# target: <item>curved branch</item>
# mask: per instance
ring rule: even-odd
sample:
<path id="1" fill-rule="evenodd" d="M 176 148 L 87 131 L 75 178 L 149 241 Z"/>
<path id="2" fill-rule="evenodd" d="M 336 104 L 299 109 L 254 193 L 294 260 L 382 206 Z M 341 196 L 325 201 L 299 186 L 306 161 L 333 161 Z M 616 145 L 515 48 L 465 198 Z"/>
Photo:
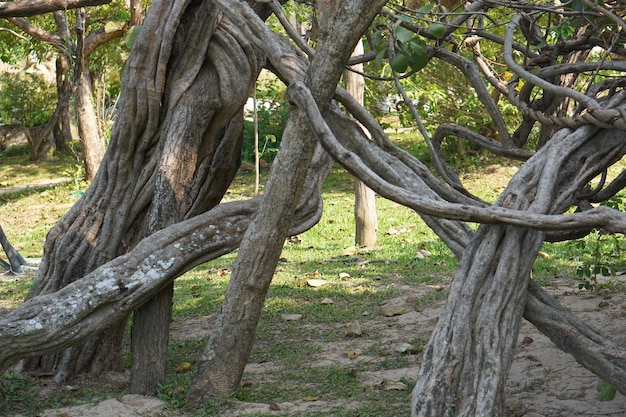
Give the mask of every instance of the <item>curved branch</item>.
<path id="1" fill-rule="evenodd" d="M 587 325 L 585 321 L 573 316 L 568 310 L 561 306 L 535 282 L 530 281 L 528 288 L 529 297 L 527 299 L 523 316 L 544 334 L 549 337 L 558 348 L 573 355 L 578 362 L 587 369 L 600 376 L 616 388 L 620 392 L 626 395 L 626 379 L 623 372 L 626 368 L 626 349 L 615 342 L 599 331 Z"/>
<path id="2" fill-rule="evenodd" d="M 480 207 L 437 201 L 417 193 L 407 184 L 415 185 L 410 178 L 404 178 L 401 184 L 393 184 L 388 182 L 375 171 L 365 164 L 358 153 L 342 146 L 323 119 L 309 91 L 303 83 L 297 81 L 288 88 L 289 99 L 300 108 L 307 117 L 312 129 L 320 141 L 332 156 L 354 175 L 358 177 L 371 188 L 383 196 L 425 214 L 444 218 L 491 224 L 501 223 L 541 230 L 560 230 L 577 229 L 591 226 L 602 227 L 611 232 L 626 232 L 626 214 L 606 207 L 597 207 L 583 213 L 556 215 L 533 213 L 507 209 L 507 201 L 501 202 L 501 206 Z M 606 133 L 608 139 L 621 148 L 622 153 L 626 152 L 626 144 L 622 139 L 622 132 L 614 130 Z M 591 131 L 583 126 L 581 136 L 591 135 Z M 516 198 L 526 198 L 532 202 L 535 196 L 520 196 Z M 362 147 L 369 146 L 364 141 Z"/>
<path id="3" fill-rule="evenodd" d="M 479 99 L 483 104 L 489 115 L 492 119 L 499 135 L 505 147 L 513 147 L 515 146 L 510 136 L 505 122 L 497 105 L 491 96 L 484 83 L 477 68 L 469 59 L 465 58 L 458 54 L 453 53 L 443 48 L 435 48 L 434 52 L 437 57 L 453 65 L 461 71 L 470 84 L 474 89 Z"/>
<path id="4" fill-rule="evenodd" d="M 440 147 L 442 139 L 448 135 L 452 135 L 472 142 L 496 155 L 507 157 L 522 161 L 529 159 L 535 153 L 515 146 L 510 148 L 504 146 L 499 142 L 491 138 L 479 134 L 462 126 L 451 124 L 440 124 L 433 135 L 432 140 L 435 145 Z"/>
<path id="5" fill-rule="evenodd" d="M 39 15 L 56 11 L 60 11 L 89 6 L 96 6 L 110 3 L 112 0 L 20 0 L 13 2 L 0 2 L 0 18 L 29 17 Z"/>
<path id="6" fill-rule="evenodd" d="M 23 18 L 8 18 L 7 20 L 14 25 L 24 32 L 33 37 L 43 42 L 47 43 L 60 49 L 67 53 L 66 46 L 63 38 L 57 35 L 54 35 L 32 24 L 27 20 Z"/>
<path id="7" fill-rule="evenodd" d="M 512 54 L 512 41 L 514 32 L 522 16 L 518 13 L 506 26 L 505 36 L 503 48 L 503 56 L 508 68 L 514 72 L 520 77 L 535 85 L 539 86 L 545 90 L 550 92 L 557 96 L 564 96 L 569 97 L 585 105 L 590 111 L 599 108 L 599 104 L 594 99 L 572 89 L 564 87 L 557 86 L 527 71 L 514 60 Z"/>
<path id="8" fill-rule="evenodd" d="M 85 340 L 94 334 L 126 317 L 129 312 L 146 302 L 177 277 L 195 266 L 228 253 L 237 248 L 250 222 L 254 217 L 260 201 L 258 197 L 249 200 L 222 204 L 203 214 L 165 228 L 144 239 L 130 252 L 103 265 L 84 277 L 69 284 L 58 291 L 34 297 L 0 318 L 0 374 L 20 359 L 52 353 Z M 318 146 L 305 185 L 306 190 L 303 194 L 288 234 L 299 234 L 316 224 L 322 215 L 321 190 L 324 179 L 330 170 L 332 159 Z"/>
<path id="9" fill-rule="evenodd" d="M 622 31 L 626 31 L 626 22 L 621 18 L 617 16 L 607 8 L 603 7 L 597 2 L 593 2 L 589 0 L 583 0 L 583 3 L 587 6 L 596 11 L 600 14 L 608 18 L 614 22 L 620 27 L 621 27 Z"/>

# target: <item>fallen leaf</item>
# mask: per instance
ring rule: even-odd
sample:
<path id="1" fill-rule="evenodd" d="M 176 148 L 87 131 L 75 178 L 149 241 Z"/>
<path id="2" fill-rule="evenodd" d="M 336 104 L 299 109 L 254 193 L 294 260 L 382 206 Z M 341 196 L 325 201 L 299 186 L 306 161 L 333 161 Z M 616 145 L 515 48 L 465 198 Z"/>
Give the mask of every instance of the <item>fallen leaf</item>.
<path id="1" fill-rule="evenodd" d="M 273 402 L 271 404 L 270 402 L 269 408 L 274 411 L 279 411 L 281 409 L 279 405 L 277 403 Z"/>
<path id="2" fill-rule="evenodd" d="M 298 235 L 293 235 L 295 236 L 291 236 L 288 238 L 288 242 L 291 243 L 295 244 L 299 244 L 303 241 L 302 240 Z"/>
<path id="3" fill-rule="evenodd" d="M 328 298 L 323 298 L 325 299 L 322 299 L 320 303 L 324 305 L 334 304 L 334 301 L 332 299 Z"/>
<path id="4" fill-rule="evenodd" d="M 407 385 L 402 382 L 398 381 L 393 381 L 389 379 L 385 378 L 384 378 L 381 384 L 381 388 L 383 391 L 398 390 L 407 390 Z"/>
<path id="5" fill-rule="evenodd" d="M 390 301 L 382 306 L 380 312 L 382 316 L 388 317 L 405 314 L 412 310 L 402 301 L 395 300 L 397 301 Z"/>
<path id="6" fill-rule="evenodd" d="M 174 367 L 174 372 L 179 373 L 184 373 L 190 370 L 191 366 L 192 365 L 188 362 L 181 362 L 175 369 Z"/>
<path id="7" fill-rule="evenodd" d="M 292 314 L 284 313 L 280 316 L 286 321 L 295 321 L 299 320 L 304 316 L 301 314 Z"/>
<path id="8" fill-rule="evenodd" d="M 414 353 L 418 353 L 421 351 L 420 347 L 414 345 L 409 343 L 405 343 L 398 345 L 395 350 L 400 353 L 406 353 L 410 354 Z"/>
<path id="9" fill-rule="evenodd" d="M 550 255 L 545 252 L 541 251 L 539 251 L 538 254 L 538 256 L 545 259 L 549 259 L 550 257 Z"/>
<path id="10" fill-rule="evenodd" d="M 387 231 L 386 233 L 389 235 L 394 235 L 408 231 L 406 227 L 399 226 L 397 227 L 390 227 Z"/>
<path id="11" fill-rule="evenodd" d="M 327 282 L 326 280 L 318 279 L 307 279 L 306 282 L 309 286 L 315 288 L 325 285 Z"/>
<path id="12" fill-rule="evenodd" d="M 309 396 L 305 397 L 302 397 L 303 401 L 311 402 L 316 401 L 320 398 L 319 397 Z"/>
<path id="13" fill-rule="evenodd" d="M 346 329 L 346 336 L 349 337 L 358 337 L 362 335 L 362 332 L 360 324 L 358 321 L 354 321 L 356 322 L 350 322 L 345 325 Z"/>
<path id="14" fill-rule="evenodd" d="M 345 272 L 341 272 L 340 274 L 339 272 L 339 278 L 342 279 L 347 279 L 351 278 L 351 275 Z"/>
<path id="15" fill-rule="evenodd" d="M 344 250 L 341 254 L 341 256 L 350 256 L 355 254 L 356 252 L 357 254 L 358 249 L 355 245 Z"/>
<path id="16" fill-rule="evenodd" d="M 359 356 L 360 356 L 362 352 L 359 348 L 352 350 L 347 353 L 347 357 L 350 359 L 354 359 Z"/>
<path id="17" fill-rule="evenodd" d="M 528 345 L 534 342 L 534 339 L 528 336 L 525 336 L 521 342 L 521 345 L 524 346 L 524 345 Z"/>

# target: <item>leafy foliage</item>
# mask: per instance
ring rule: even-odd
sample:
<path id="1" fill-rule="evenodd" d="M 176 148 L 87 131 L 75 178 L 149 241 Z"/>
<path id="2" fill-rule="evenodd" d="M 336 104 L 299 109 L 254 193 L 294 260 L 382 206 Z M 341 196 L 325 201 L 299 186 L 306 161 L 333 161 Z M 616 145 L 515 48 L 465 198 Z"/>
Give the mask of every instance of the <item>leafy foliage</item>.
<path id="1" fill-rule="evenodd" d="M 578 278 L 582 281 L 579 285 L 579 289 L 595 290 L 599 290 L 598 276 L 608 277 L 609 276 L 615 276 L 620 264 L 624 250 L 622 246 L 624 237 L 623 234 L 610 234 L 603 230 L 595 229 L 588 236 L 573 243 L 580 251 L 584 257 L 582 263 L 578 268 L 576 272 Z M 626 197 L 619 194 L 600 204 L 602 205 L 626 212 Z"/>
<path id="2" fill-rule="evenodd" d="M 284 95 L 284 86 L 272 77 L 259 81 L 257 87 L 257 115 L 259 139 L 259 153 L 262 160 L 269 163 L 272 162 L 278 151 L 282 137 L 283 132 L 289 115 L 289 107 Z M 254 162 L 254 123 L 252 111 L 250 109 L 246 118 L 244 125 L 244 138 L 242 154 L 242 160 L 250 162 Z"/>
<path id="3" fill-rule="evenodd" d="M 43 124 L 49 121 L 55 109 L 56 91 L 54 87 L 49 85 L 38 74 L 27 72 L 25 73 L 5 73 L 2 78 L 2 82 L 0 85 L 0 121 L 5 124 L 16 124 L 31 127 Z"/>

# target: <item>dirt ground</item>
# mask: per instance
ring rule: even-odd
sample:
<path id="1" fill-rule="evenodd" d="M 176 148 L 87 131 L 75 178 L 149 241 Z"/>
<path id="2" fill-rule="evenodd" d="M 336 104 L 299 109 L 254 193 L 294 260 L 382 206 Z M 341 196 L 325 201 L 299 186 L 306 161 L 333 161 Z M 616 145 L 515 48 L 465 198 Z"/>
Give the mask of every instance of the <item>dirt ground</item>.
<path id="1" fill-rule="evenodd" d="M 519 337 L 518 349 L 512 365 L 506 390 L 507 413 L 512 416 L 539 417 L 593 417 L 626 416 L 626 397 L 618 393 L 612 401 L 600 401 L 597 397 L 596 385 L 599 380 L 595 375 L 578 365 L 572 357 L 556 349 L 550 340 L 537 331 L 531 324 L 524 322 Z M 626 296 L 623 291 L 608 292 L 597 294 L 578 290 L 575 281 L 564 281 L 555 283 L 548 289 L 563 305 L 607 334 L 612 335 L 620 343 L 626 345 Z M 40 417 L 129 417 L 134 416 L 181 415 L 163 411 L 164 401 L 132 395 L 127 395 L 120 398 L 109 399 L 96 405 L 87 405 L 46 411 Z M 391 317 L 376 315 L 366 323 L 372 334 L 382 332 L 388 343 L 400 344 L 408 335 L 426 334 L 435 326 L 443 301 L 420 311 L 413 311 Z M 310 413 L 324 411 L 340 405 L 346 410 L 357 407 L 346 399 L 344 403 L 321 401 L 271 404 L 233 402 L 229 411 L 222 414 L 223 417 L 233 417 L 261 413 L 291 416 L 305 416 Z M 366 337 L 348 339 L 344 342 L 321 345 L 322 353 L 312 358 L 315 366 L 324 366 L 331 363 L 341 364 L 356 360 L 373 360 L 364 355 L 354 359 L 346 357 L 345 351 L 359 348 L 364 351 L 372 341 Z M 406 368 L 367 373 L 358 376 L 365 390 L 378 386 L 384 381 L 398 381 L 403 377 L 415 379 L 418 372 L 420 355 L 410 355 L 414 358 Z M 198 317 L 183 323 L 172 323 L 172 338 L 202 338 L 210 329 L 212 317 Z M 272 362 L 260 363 L 249 363 L 243 379 L 248 383 L 263 384 L 264 374 L 272 369 Z M 415 296 L 421 290 L 407 287 L 407 297 Z M 620 279 L 626 281 L 626 275 L 621 275 Z M 390 299 L 390 303 L 403 301 Z"/>

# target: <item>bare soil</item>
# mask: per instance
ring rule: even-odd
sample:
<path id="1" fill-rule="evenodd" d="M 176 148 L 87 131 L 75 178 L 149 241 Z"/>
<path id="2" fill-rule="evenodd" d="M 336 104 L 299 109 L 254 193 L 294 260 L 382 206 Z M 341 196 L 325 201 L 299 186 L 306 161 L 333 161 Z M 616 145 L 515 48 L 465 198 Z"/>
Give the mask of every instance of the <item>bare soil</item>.
<path id="1" fill-rule="evenodd" d="M 593 417 L 626 416 L 626 397 L 618 393 L 612 401 L 599 401 L 596 388 L 599 378 L 576 363 L 572 357 L 555 348 L 552 342 L 534 328 L 531 324 L 524 322 L 519 336 L 518 347 L 511 369 L 506 389 L 507 415 L 519 417 Z M 372 336 L 376 334 L 376 343 L 381 343 L 380 334 L 383 333 L 383 343 L 398 348 L 417 335 L 427 336 L 435 324 L 444 302 L 439 302 L 419 311 L 409 311 L 390 317 L 373 313 L 360 322 L 365 331 L 361 337 L 352 337 L 338 343 L 325 343 L 313 340 L 304 342 L 320 344 L 321 352 L 311 357 L 311 365 L 320 367 L 362 361 L 378 360 L 364 354 L 351 358 L 345 353 L 360 349 L 363 353 L 374 341 Z M 577 282 L 564 279 L 547 288 L 563 305 L 621 343 L 626 345 L 626 296 L 623 289 L 612 291 L 603 290 L 598 293 L 577 290 Z M 99 417 L 163 416 L 184 415 L 164 409 L 165 403 L 158 399 L 127 395 L 120 398 L 109 399 L 100 403 L 45 411 L 40 417 L 76 417 L 80 416 Z M 312 413 L 323 413 L 340 405 L 345 411 L 358 407 L 349 399 L 334 401 L 303 401 L 266 404 L 232 401 L 220 416 L 235 417 L 258 413 L 291 416 L 305 416 Z M 409 355 L 409 365 L 405 368 L 363 373 L 356 376 L 365 390 L 381 389 L 384 384 L 399 382 L 401 378 L 416 379 L 421 355 Z M 215 317 L 186 318 L 184 323 L 174 322 L 172 328 L 172 339 L 200 339 L 210 331 Z M 251 363 L 247 366 L 243 381 L 247 384 L 261 384 L 269 377 L 274 366 L 271 362 Z M 418 296 L 422 288 L 407 287 L 404 297 L 388 301 L 402 304 L 403 300 Z M 623 274 L 619 279 L 626 280 Z"/>

